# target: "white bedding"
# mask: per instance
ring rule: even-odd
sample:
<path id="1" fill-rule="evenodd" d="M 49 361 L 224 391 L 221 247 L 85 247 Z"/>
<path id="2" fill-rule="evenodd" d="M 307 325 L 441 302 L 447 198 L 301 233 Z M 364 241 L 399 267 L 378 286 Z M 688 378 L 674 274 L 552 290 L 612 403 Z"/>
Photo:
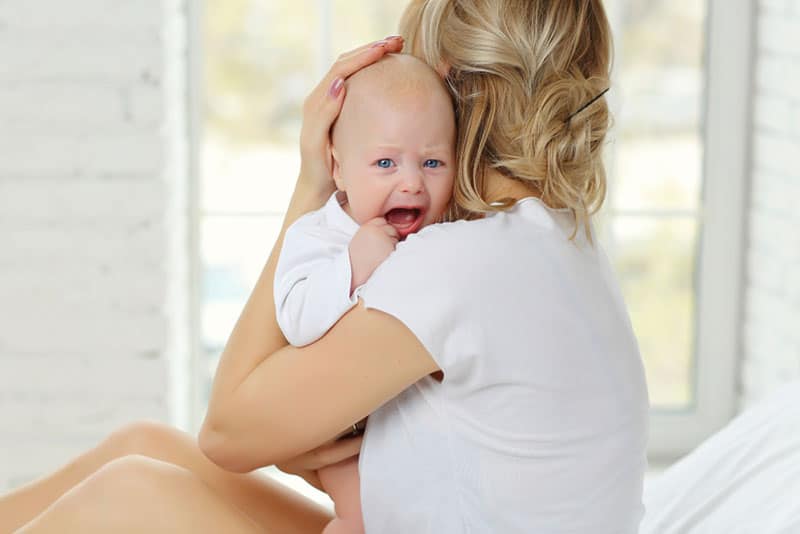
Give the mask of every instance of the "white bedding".
<path id="1" fill-rule="evenodd" d="M 783 387 L 763 401 L 745 411 L 688 455 L 646 483 L 644 495 L 646 510 L 639 534 L 800 534 L 800 382 L 793 382 Z"/>

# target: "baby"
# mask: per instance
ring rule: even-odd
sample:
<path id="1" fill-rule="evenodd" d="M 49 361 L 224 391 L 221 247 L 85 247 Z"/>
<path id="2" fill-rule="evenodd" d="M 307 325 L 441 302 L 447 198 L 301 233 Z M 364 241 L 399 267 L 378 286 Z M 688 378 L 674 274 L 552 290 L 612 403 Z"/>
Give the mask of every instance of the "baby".
<path id="1" fill-rule="evenodd" d="M 452 102 L 443 82 L 435 71 L 413 56 L 392 54 L 356 73 L 346 81 L 346 95 L 341 112 L 332 130 L 333 177 L 337 190 L 322 208 L 301 217 L 287 229 L 276 269 L 274 291 L 278 322 L 287 340 L 296 347 L 309 344 L 324 335 L 357 301 L 358 290 L 369 278 L 375 269 L 394 249 L 398 241 L 432 223 L 440 221 L 451 199 L 455 170 L 455 120 Z M 353 534 L 363 532 L 359 485 L 358 456 L 318 470 L 320 482 L 335 504 L 336 517 L 324 529 L 323 534 Z M 355 425 L 340 437 L 351 433 Z"/>

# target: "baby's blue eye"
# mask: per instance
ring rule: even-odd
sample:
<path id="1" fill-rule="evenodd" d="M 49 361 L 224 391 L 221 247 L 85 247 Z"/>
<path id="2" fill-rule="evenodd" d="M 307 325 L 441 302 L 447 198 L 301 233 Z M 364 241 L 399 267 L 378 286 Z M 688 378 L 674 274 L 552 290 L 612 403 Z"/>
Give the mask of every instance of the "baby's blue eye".
<path id="1" fill-rule="evenodd" d="M 382 159 L 381 159 L 376 162 L 377 166 L 381 168 L 390 168 L 394 162 L 390 159 L 386 158 Z"/>
<path id="2" fill-rule="evenodd" d="M 426 159 L 424 166 L 428 168 L 437 168 L 443 164 L 444 163 L 439 160 L 433 159 L 428 159 L 427 161 Z"/>

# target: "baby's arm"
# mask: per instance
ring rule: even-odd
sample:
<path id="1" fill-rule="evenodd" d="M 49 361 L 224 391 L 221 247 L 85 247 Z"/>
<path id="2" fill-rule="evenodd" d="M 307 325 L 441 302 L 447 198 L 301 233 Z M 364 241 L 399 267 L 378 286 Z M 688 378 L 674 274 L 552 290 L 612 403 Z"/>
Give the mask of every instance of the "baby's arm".
<path id="1" fill-rule="evenodd" d="M 350 296 L 357 287 L 363 285 L 367 281 L 379 264 L 383 262 L 395 248 L 398 241 L 398 231 L 382 217 L 377 217 L 362 225 L 352 239 L 349 245 L 349 254 L 352 271 L 352 276 L 350 288 Z"/>
<path id="2" fill-rule="evenodd" d="M 349 237 L 339 232 L 333 232 L 316 224 L 310 219 L 294 225 L 287 230 L 276 268 L 274 291 L 277 322 L 287 340 L 294 346 L 302 346 L 316 341 L 349 309 L 358 301 L 351 298 L 351 272 L 348 248 Z"/>

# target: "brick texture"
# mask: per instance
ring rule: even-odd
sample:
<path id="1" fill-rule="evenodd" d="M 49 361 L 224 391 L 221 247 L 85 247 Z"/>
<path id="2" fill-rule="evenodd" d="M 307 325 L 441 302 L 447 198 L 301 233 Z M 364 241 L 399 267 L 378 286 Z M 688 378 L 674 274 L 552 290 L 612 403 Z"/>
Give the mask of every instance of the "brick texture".
<path id="1" fill-rule="evenodd" d="M 740 408 L 745 409 L 784 382 L 800 379 L 800 271 L 800 210 L 796 207 L 800 196 L 800 166 L 797 162 L 797 155 L 800 151 L 800 0 L 761 0 L 758 5 L 756 63 L 755 67 L 752 146 L 751 192 L 750 197 L 744 321 L 742 328 L 743 342 Z"/>
<path id="2" fill-rule="evenodd" d="M 141 418 L 179 422 L 177 398 L 187 374 L 178 370 L 185 361 L 187 287 L 185 89 L 186 43 L 184 0 L 110 3 L 98 0 L 55 3 L 44 0 L 4 0 L 0 5 L 0 191 L 0 491 L 22 484 L 57 467 L 123 423 Z"/>

